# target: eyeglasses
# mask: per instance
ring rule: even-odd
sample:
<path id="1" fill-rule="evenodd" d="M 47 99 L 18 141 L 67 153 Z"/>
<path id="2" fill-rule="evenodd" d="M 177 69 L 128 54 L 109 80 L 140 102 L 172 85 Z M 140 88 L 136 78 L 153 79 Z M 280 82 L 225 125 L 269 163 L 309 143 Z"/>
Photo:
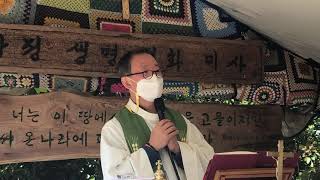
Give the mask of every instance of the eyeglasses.
<path id="1" fill-rule="evenodd" d="M 136 73 L 128 74 L 125 76 L 130 76 L 134 75 L 143 74 L 143 77 L 146 79 L 151 79 L 154 73 L 157 77 L 161 78 L 162 76 L 163 78 L 164 72 L 160 70 L 153 71 L 149 70 L 145 71 Z"/>

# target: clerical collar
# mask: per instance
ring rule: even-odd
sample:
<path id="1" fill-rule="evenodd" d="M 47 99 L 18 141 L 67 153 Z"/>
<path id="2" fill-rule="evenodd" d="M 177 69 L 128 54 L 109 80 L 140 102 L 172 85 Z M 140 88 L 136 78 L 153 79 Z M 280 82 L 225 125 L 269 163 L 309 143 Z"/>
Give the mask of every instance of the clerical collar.
<path id="1" fill-rule="evenodd" d="M 155 120 L 158 121 L 159 119 L 158 114 L 154 113 L 151 113 L 147 111 L 140 107 L 138 109 L 137 106 L 129 97 L 129 100 L 126 106 L 128 109 L 134 113 L 138 114 L 140 116 L 145 119 L 151 120 Z"/>

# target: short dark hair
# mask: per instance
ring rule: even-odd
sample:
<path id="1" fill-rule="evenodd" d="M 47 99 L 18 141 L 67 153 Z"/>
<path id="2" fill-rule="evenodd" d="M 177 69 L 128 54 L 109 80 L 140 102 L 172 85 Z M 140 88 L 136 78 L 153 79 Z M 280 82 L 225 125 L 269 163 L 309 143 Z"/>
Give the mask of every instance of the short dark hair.
<path id="1" fill-rule="evenodd" d="M 153 56 L 153 54 L 149 49 L 145 48 L 139 48 L 141 49 L 137 49 L 130 51 L 129 51 L 121 57 L 117 65 L 118 74 L 122 77 L 126 75 L 131 73 L 131 61 L 133 57 L 133 56 L 143 54 L 149 54 Z"/>

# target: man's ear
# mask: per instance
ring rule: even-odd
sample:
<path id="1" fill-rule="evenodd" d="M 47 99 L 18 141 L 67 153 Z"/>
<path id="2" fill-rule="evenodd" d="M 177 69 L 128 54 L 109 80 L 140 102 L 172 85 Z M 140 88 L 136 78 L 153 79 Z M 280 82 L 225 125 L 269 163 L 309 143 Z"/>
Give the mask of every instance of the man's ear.
<path id="1" fill-rule="evenodd" d="M 121 82 L 125 88 L 130 89 L 132 89 L 132 85 L 130 81 L 130 79 L 129 81 L 127 77 L 121 77 Z"/>

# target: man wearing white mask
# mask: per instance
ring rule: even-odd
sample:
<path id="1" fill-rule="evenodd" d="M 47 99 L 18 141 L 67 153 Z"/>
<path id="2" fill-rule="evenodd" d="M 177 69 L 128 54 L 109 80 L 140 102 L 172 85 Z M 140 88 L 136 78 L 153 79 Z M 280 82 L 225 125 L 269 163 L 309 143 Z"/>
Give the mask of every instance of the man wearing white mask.
<path id="1" fill-rule="evenodd" d="M 166 174 L 167 180 L 201 180 L 206 170 L 208 164 L 214 153 L 213 148 L 207 143 L 198 129 L 192 123 L 179 113 L 171 109 L 166 108 L 166 119 L 159 121 L 154 104 L 154 100 L 162 95 L 163 87 L 163 75 L 157 62 L 153 56 L 145 50 L 136 50 L 128 53 L 122 57 L 118 64 L 122 84 L 130 91 L 130 98 L 127 104 L 110 120 L 106 123 L 102 129 L 101 136 L 101 144 L 100 148 L 102 169 L 105 180 L 114 179 L 118 177 L 130 176 L 139 179 L 153 179 L 157 160 L 161 160 L 163 165 L 163 170 Z M 164 149 L 168 147 L 169 152 Z M 169 154 L 171 154 L 171 160 Z"/>

